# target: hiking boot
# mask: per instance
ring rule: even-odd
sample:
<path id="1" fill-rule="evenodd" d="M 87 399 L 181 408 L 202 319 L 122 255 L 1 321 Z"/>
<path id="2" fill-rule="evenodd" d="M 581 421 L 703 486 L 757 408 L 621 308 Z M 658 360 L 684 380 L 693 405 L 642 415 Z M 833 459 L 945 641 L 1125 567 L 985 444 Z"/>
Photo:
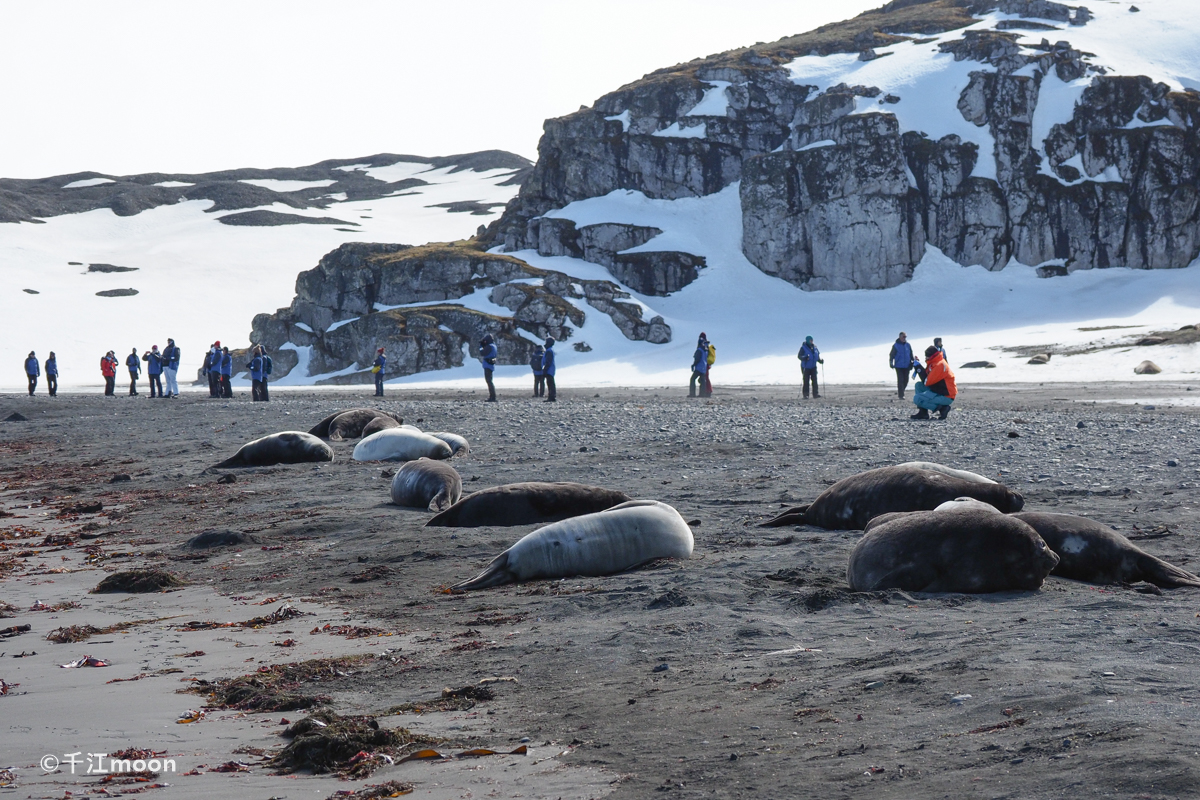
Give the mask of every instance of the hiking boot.
<path id="1" fill-rule="evenodd" d="M 814 393 L 813 396 L 814 399 L 818 399 L 822 396 L 821 395 Z"/>
<path id="2" fill-rule="evenodd" d="M 938 420 L 945 420 L 948 416 L 951 410 L 949 406 L 943 406 L 939 408 L 939 413 Z"/>
<path id="3" fill-rule="evenodd" d="M 930 420 L 931 418 L 928 409 L 921 408 L 916 414 L 910 416 L 910 419 L 915 420 Z"/>

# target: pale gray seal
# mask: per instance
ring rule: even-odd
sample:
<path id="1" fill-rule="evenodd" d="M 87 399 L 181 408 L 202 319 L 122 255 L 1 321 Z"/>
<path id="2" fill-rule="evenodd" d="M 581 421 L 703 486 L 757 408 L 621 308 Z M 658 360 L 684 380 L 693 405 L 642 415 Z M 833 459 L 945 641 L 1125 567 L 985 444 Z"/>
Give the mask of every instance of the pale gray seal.
<path id="1" fill-rule="evenodd" d="M 543 578 L 608 575 L 621 572 L 660 558 L 690 558 L 694 544 L 692 531 L 673 507 L 656 501 L 630 501 L 600 512 L 566 519 L 544 527 L 530 533 L 492 561 L 483 572 L 474 578 L 451 587 L 452 591 L 463 591 Z"/>
<path id="2" fill-rule="evenodd" d="M 601 511 L 630 501 L 629 497 L 621 492 L 569 482 L 523 482 L 492 487 L 471 494 L 426 522 L 427 526 L 465 527 L 492 526 L 511 526 L 552 522 Z"/>
<path id="3" fill-rule="evenodd" d="M 214 466 L 216 468 L 267 466 L 279 464 L 334 461 L 334 454 L 328 444 L 312 434 L 295 431 L 285 431 L 266 436 L 243 445 L 234 456 Z"/>
<path id="4" fill-rule="evenodd" d="M 458 434 L 447 432 L 429 432 L 429 435 L 446 442 L 452 449 L 455 456 L 468 454 L 470 449 L 468 440 L 464 437 Z"/>
<path id="5" fill-rule="evenodd" d="M 462 488 L 461 477 L 455 469 L 446 463 L 423 457 L 404 464 L 394 475 L 391 485 L 391 503 L 402 506 L 425 508 L 435 511 L 441 511 L 457 502 L 461 498 Z"/>
<path id="6" fill-rule="evenodd" d="M 437 459 L 449 459 L 453 453 L 447 443 L 415 429 L 399 426 L 379 431 L 363 439 L 355 446 L 352 457 L 357 461 L 410 461 L 423 457 Z"/>

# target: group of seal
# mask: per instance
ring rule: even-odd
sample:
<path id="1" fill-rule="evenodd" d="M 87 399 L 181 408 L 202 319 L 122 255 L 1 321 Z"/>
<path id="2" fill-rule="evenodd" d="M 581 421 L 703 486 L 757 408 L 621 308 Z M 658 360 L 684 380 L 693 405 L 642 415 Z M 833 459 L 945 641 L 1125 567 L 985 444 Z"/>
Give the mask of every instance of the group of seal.
<path id="1" fill-rule="evenodd" d="M 399 425 L 403 423 L 402 417 L 395 413 L 374 409 L 358 408 L 334 412 L 323 419 L 308 432 L 314 436 L 335 441 L 365 436 L 364 429 L 375 420 L 383 418 L 389 419 Z M 372 432 L 384 429 L 377 426 Z"/>

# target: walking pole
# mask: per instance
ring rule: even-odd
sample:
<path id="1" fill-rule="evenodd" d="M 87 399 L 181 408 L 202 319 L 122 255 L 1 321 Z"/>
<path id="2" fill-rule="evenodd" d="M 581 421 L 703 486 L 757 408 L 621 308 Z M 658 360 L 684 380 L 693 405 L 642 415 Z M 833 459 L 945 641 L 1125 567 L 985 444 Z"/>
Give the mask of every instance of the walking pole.
<path id="1" fill-rule="evenodd" d="M 828 397 L 828 385 L 825 378 L 824 371 L 824 367 L 823 363 L 820 363 L 821 379 L 821 383 L 825 388 L 826 393 L 826 397 Z"/>

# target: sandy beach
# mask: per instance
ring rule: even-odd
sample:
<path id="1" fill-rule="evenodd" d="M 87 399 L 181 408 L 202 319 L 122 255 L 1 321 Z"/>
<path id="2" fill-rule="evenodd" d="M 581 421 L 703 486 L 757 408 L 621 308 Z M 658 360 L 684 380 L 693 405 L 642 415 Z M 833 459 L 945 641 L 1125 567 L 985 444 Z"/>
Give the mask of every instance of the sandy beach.
<path id="1" fill-rule="evenodd" d="M 923 459 L 984 474 L 1023 493 L 1026 509 L 1076 513 L 1104 521 L 1156 556 L 1193 572 L 1200 567 L 1200 383 L 967 385 L 946 422 L 910 422 L 913 406 L 879 386 L 826 386 L 822 400 L 801 400 L 797 387 L 719 387 L 711 400 L 687 399 L 685 388 L 561 389 L 553 406 L 509 390 L 493 405 L 477 390 L 390 390 L 378 404 L 367 390 L 273 390 L 270 404 L 187 393 L 178 400 L 82 395 L 0 397 L 0 435 L 0 630 L 30 625 L 0 642 L 0 797 L 108 796 L 325 798 L 394 780 L 417 797 L 795 797 L 1174 798 L 1192 794 L 1200 780 L 1200 596 L 1196 590 L 1091 585 L 1050 577 L 1039 591 L 980 595 L 849 591 L 846 560 L 861 531 L 756 527 L 783 507 L 809 502 L 835 480 L 878 466 Z M 390 464 L 353 462 L 351 441 L 333 443 L 335 462 L 217 471 L 207 469 L 253 438 L 281 430 L 307 430 L 337 407 L 393 410 L 424 430 L 456 431 L 471 440 L 471 453 L 451 460 L 468 491 L 521 480 L 575 480 L 669 503 L 690 523 L 696 542 L 694 557 L 608 577 L 541 581 L 460 595 L 446 592 L 535 527 L 422 528 L 430 513 L 389 504 Z M 412 732 L 368 777 L 278 773 L 266 760 L 286 746 L 285 725 L 323 711 L 375 717 L 379 728 Z M 255 674 L 268 677 L 318 659 L 286 691 L 318 701 L 306 709 L 259 711 L 212 705 L 217 681 Z M 119 752 L 133 747 L 175 760 L 176 769 L 139 780 L 42 769 L 43 756 Z M 166 570 L 187 584 L 165 592 L 89 594 L 105 576 L 133 569 Z M 205 531 L 242 534 L 238 545 L 197 549 L 186 542 Z M 449 755 L 483 747 L 499 755 L 401 761 L 424 747 Z M 88 625 L 101 631 L 69 644 L 46 640 L 59 628 Z M 86 655 L 109 662 L 107 667 L 61 668 Z"/>

